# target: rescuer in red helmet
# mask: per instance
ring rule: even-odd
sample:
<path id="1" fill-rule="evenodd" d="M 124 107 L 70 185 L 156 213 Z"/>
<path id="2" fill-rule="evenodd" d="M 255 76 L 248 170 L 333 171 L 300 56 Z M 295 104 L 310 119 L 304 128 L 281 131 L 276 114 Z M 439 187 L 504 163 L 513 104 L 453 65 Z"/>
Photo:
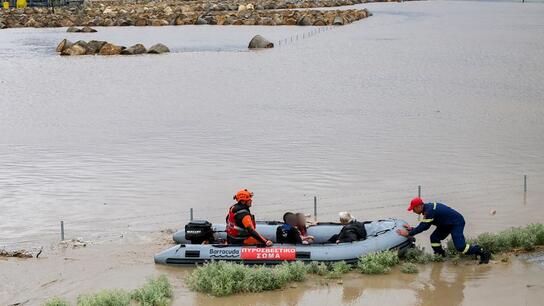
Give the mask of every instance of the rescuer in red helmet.
<path id="1" fill-rule="evenodd" d="M 251 214 L 250 209 L 252 202 L 253 193 L 243 188 L 242 190 L 238 191 L 233 198 L 237 203 L 230 207 L 226 219 L 226 224 L 227 240 L 228 244 L 247 245 L 264 244 L 267 246 L 271 246 L 273 242 L 265 238 L 256 231 L 256 224 L 254 216 Z"/>
<path id="2" fill-rule="evenodd" d="M 397 233 L 402 236 L 414 236 L 429 229 L 434 224 L 436 228 L 430 237 L 431 242 L 431 246 L 435 253 L 444 256 L 446 255 L 441 243 L 448 235 L 451 235 L 454 245 L 458 252 L 468 255 L 474 254 L 480 256 L 480 264 L 487 264 L 491 256 L 490 252 L 475 244 L 470 244 L 466 242 L 463 231 L 464 231 L 465 223 L 464 217 L 458 212 L 452 208 L 440 203 L 424 203 L 421 198 L 417 197 L 411 200 L 408 210 L 422 216 L 420 224 L 414 228 L 405 223 L 405 229 L 398 229 Z"/>

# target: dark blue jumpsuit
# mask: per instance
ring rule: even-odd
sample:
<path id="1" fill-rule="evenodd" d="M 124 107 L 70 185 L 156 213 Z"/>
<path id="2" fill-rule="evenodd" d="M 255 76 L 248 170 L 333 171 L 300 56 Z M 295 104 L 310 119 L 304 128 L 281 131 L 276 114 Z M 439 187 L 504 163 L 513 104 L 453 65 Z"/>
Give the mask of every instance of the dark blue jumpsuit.
<path id="1" fill-rule="evenodd" d="M 463 233 L 465 224 L 465 220 L 461 214 L 455 210 L 441 203 L 425 203 L 423 209 L 423 218 L 418 226 L 412 229 L 409 233 L 411 237 L 429 229 L 431 225 L 435 225 L 436 227 L 435 231 L 430 235 L 431 245 L 435 253 L 444 255 L 445 253 L 441 245 L 441 241 L 451 234 L 452 239 L 455 247 L 459 252 L 467 255 L 474 254 L 481 254 L 482 249 L 477 245 L 473 245 L 467 244 Z"/>

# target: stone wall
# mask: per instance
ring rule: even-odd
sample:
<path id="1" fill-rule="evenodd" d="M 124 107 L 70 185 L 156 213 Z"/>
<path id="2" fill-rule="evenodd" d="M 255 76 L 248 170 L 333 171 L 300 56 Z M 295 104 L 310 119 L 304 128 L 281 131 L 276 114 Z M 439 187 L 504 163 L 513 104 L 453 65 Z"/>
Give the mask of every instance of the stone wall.
<path id="1" fill-rule="evenodd" d="M 157 1 L 146 3 L 121 3 L 108 5 L 100 2 L 93 2 L 82 8 L 70 8 L 66 7 L 53 9 L 47 8 L 33 8 L 1 10 L 0 15 L 0 28 L 33 27 L 103 26 L 154 26 L 200 24 L 225 25 L 330 25 L 334 24 L 335 17 L 339 17 L 343 25 L 372 15 L 366 10 L 357 9 L 343 10 L 298 10 L 297 8 L 331 7 L 355 4 L 364 2 L 364 0 L 331 0 L 279 1 L 259 0 L 250 2 L 237 0 L 215 1 L 170 1 Z M 335 24 L 340 25 L 340 21 Z"/>

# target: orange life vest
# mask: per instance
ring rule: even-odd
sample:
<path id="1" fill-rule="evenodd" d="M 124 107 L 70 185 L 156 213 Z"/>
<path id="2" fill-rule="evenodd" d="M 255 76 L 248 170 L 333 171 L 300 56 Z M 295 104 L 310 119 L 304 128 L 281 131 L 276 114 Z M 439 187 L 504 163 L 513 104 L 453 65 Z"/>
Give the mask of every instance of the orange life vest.
<path id="1" fill-rule="evenodd" d="M 242 204 L 237 203 L 229 208 L 228 214 L 226 218 L 226 229 L 227 235 L 233 238 L 243 240 L 251 236 L 245 228 L 243 224 L 241 223 L 244 216 L 246 215 L 250 215 L 252 220 L 253 226 L 255 229 L 256 225 L 254 216 L 250 212 L 249 208 Z"/>

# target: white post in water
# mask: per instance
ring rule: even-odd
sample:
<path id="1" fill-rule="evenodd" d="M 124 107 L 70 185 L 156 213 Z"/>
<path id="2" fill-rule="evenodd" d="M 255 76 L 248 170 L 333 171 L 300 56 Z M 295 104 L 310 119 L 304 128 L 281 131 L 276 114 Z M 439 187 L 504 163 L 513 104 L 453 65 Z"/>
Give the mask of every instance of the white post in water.
<path id="1" fill-rule="evenodd" d="M 421 197 L 421 185 L 418 185 L 418 197 Z"/>
<path id="2" fill-rule="evenodd" d="M 193 221 L 193 208 L 190 208 L 190 221 Z"/>
<path id="3" fill-rule="evenodd" d="M 318 197 L 314 196 L 314 222 L 317 222 L 317 198 Z"/>
<path id="4" fill-rule="evenodd" d="M 62 221 L 60 221 L 61 231 L 61 241 L 64 241 L 65 240 L 64 229 L 64 222 Z"/>
<path id="5" fill-rule="evenodd" d="M 527 175 L 524 175 L 524 193 L 527 193 Z"/>

